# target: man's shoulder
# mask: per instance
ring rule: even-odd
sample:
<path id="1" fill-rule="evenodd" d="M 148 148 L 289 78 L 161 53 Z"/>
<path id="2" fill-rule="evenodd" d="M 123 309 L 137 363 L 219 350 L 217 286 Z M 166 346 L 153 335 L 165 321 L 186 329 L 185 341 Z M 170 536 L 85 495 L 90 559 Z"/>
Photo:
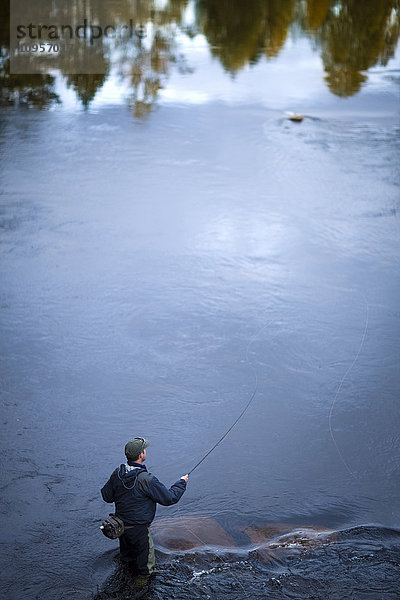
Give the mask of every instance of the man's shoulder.
<path id="1" fill-rule="evenodd" d="M 138 475 L 138 481 L 142 486 L 142 487 L 147 489 L 148 487 L 154 479 L 154 475 L 153 475 L 149 472 L 146 470 L 142 470 Z"/>

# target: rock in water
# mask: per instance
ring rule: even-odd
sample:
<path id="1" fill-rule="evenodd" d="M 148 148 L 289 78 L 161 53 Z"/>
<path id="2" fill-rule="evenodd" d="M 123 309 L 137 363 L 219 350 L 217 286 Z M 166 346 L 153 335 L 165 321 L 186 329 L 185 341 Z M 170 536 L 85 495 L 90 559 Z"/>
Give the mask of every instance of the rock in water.
<path id="1" fill-rule="evenodd" d="M 168 550 L 183 551 L 199 547 L 216 546 L 227 548 L 231 548 L 236 547 L 236 543 L 230 535 L 213 519 L 207 516 L 199 515 L 190 515 L 176 518 L 165 518 L 157 520 L 151 525 L 151 531 L 156 545 L 158 545 Z"/>
<path id="2" fill-rule="evenodd" d="M 304 119 L 303 115 L 297 113 L 289 116 L 288 119 L 295 122 L 300 122 Z"/>
<path id="3" fill-rule="evenodd" d="M 175 518 L 164 518 L 157 520 L 152 524 L 151 529 L 155 543 L 161 550 L 174 551 L 188 551 L 196 548 L 215 547 L 227 549 L 239 549 L 234 539 L 213 518 L 203 515 L 189 515 Z M 244 546 L 248 548 L 260 558 L 265 561 L 273 560 L 293 553 L 297 554 L 324 543 L 329 542 L 334 532 L 332 530 L 319 527 L 299 526 L 288 524 L 271 523 L 259 526 L 250 525 L 234 528 L 247 536 L 249 543 Z"/>
<path id="4" fill-rule="evenodd" d="M 249 538 L 252 543 L 257 546 L 252 552 L 265 562 L 272 560 L 279 560 L 290 554 L 298 554 L 319 545 L 332 539 L 333 531 L 322 527 L 296 526 L 284 524 L 270 524 L 263 526 L 251 526 L 241 529 Z"/>

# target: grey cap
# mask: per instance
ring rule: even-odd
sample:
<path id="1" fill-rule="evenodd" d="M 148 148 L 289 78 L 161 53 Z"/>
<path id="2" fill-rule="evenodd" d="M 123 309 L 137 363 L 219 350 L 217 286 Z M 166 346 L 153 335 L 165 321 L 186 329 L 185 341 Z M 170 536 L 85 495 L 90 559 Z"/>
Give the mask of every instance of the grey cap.
<path id="1" fill-rule="evenodd" d="M 149 446 L 149 441 L 145 439 L 140 437 L 136 437 L 128 442 L 125 446 L 125 454 L 128 459 L 133 459 L 137 458 L 142 451 Z"/>

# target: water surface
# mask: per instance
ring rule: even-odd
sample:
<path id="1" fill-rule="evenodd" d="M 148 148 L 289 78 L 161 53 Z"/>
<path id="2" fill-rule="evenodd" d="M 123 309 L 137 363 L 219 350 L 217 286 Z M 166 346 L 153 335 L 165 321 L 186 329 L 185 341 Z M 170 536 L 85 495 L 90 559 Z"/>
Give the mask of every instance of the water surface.
<path id="1" fill-rule="evenodd" d="M 193 474 L 180 506 L 158 510 L 159 517 L 206 513 L 232 534 L 237 526 L 283 523 L 319 526 L 341 531 L 338 547 L 318 550 L 314 556 L 281 565 L 279 576 L 252 556 L 228 558 L 215 570 L 215 555 L 201 554 L 173 562 L 162 556 L 160 582 L 152 594 L 162 598 L 171 572 L 174 597 L 195 598 L 215 590 L 235 599 L 244 595 L 231 572 L 237 573 L 251 597 L 283 598 L 296 583 L 299 597 L 339 595 L 350 585 L 337 565 L 342 561 L 358 576 L 355 597 L 395 598 L 399 519 L 399 308 L 399 174 L 399 94 L 398 13 L 394 2 L 366 3 L 361 15 L 356 2 L 255 2 L 226 7 L 226 2 L 175 2 L 142 8 L 149 34 L 133 64 L 136 80 L 118 74 L 117 63 L 101 78 L 50 72 L 48 80 L 2 78 L 3 107 L 0 118 L 1 188 L 1 304 L 3 371 L 2 400 L 2 452 L 4 536 L 3 583 L 7 598 L 54 598 L 56 588 L 60 598 L 89 598 L 114 568 L 115 544 L 99 535 L 98 524 L 108 511 L 98 491 L 123 456 L 123 444 L 136 434 L 150 439 L 147 467 L 167 484 L 187 472 L 232 424 L 258 385 L 253 403 L 231 434 Z M 305 115 L 302 124 L 287 120 L 290 111 Z M 164 38 L 150 37 L 151 26 L 159 29 Z M 283 574 L 288 587 L 272 583 Z M 365 596 L 374 579 L 378 589 Z M 347 54 L 349 38 L 356 50 Z M 129 8 L 112 2 L 115 11 Z"/>

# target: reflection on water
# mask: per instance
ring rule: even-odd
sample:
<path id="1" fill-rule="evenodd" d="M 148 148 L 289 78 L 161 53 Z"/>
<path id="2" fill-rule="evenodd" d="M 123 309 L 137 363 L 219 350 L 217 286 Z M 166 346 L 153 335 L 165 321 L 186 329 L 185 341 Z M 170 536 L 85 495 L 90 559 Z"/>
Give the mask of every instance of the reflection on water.
<path id="1" fill-rule="evenodd" d="M 385 0 L 361 2 L 357 0 L 347 0 L 335 5 L 335 11 L 331 13 L 321 26 L 317 34 L 317 40 L 320 45 L 326 77 L 330 90 L 337 95 L 346 97 L 356 93 L 367 78 L 366 71 L 376 64 L 386 65 L 393 55 L 399 36 L 399 3 L 391 0 Z"/>
<path id="2" fill-rule="evenodd" d="M 76 75 L 67 75 L 67 85 L 72 87 L 85 108 L 88 107 L 95 96 L 97 91 L 105 82 L 106 76 L 102 74 L 95 75 Z"/>
<path id="3" fill-rule="evenodd" d="M 62 74 L 86 108 L 99 90 L 103 87 L 113 68 L 131 89 L 130 100 L 136 117 L 148 112 L 165 82 L 171 68 L 182 68 L 182 56 L 177 52 L 176 37 L 179 32 L 191 39 L 200 35 L 205 36 L 211 51 L 227 72 L 233 74 L 262 60 L 278 59 L 289 37 L 307 36 L 321 56 L 327 85 L 332 93 L 344 97 L 356 94 L 367 79 L 369 69 L 377 64 L 386 65 L 393 55 L 399 36 L 399 8 L 397 0 L 370 0 L 366 2 L 355 0 L 306 0 L 250 0 L 243 2 L 228 0 L 170 0 L 162 5 L 154 0 L 131 3 L 127 0 L 115 0 L 108 2 L 88 0 L 84 4 L 75 0 L 68 3 L 53 2 L 54 11 L 76 12 L 96 23 L 96 18 L 109 22 L 128 22 L 130 18 L 145 33 L 143 40 L 139 34 L 128 41 L 114 40 L 113 44 L 100 44 L 90 57 L 92 72 L 106 75 L 69 75 L 73 64 L 75 71 L 82 60 L 81 51 L 85 40 L 75 41 L 67 63 L 62 66 Z M 4 17 L 1 28 L 1 99 L 3 103 L 20 103 L 42 107 L 61 100 L 54 90 L 54 74 L 30 76 L 9 75 L 9 37 L 8 0 L 1 0 L 1 7 Z M 190 58 L 183 68 L 190 72 Z M 192 18 L 188 24 L 188 13 Z"/>
<path id="4" fill-rule="evenodd" d="M 220 60 L 226 70 L 234 72 L 249 64 L 254 64 L 259 60 L 263 53 L 269 58 L 276 57 L 282 48 L 289 33 L 289 29 L 295 18 L 296 0 L 254 0 L 244 3 L 238 2 L 233 4 L 228 0 L 199 0 L 197 6 L 201 30 L 205 35 L 212 48 L 213 52 Z"/>

